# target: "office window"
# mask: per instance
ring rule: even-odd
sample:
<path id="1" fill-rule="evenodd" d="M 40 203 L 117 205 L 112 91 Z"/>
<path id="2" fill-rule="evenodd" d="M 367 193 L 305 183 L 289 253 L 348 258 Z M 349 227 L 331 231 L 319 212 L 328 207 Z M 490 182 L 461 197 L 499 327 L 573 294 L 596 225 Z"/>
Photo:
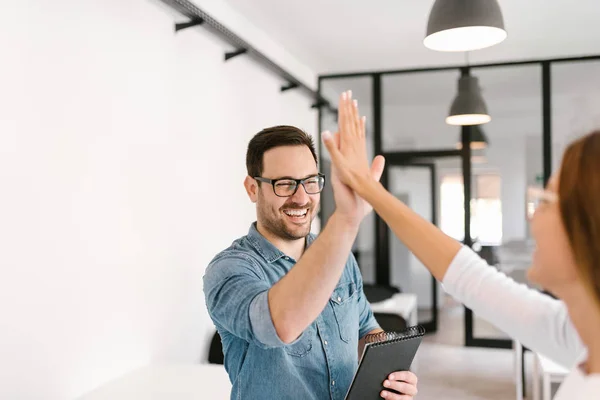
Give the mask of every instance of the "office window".
<path id="1" fill-rule="evenodd" d="M 502 241 L 502 206 L 500 193 L 501 183 L 501 177 L 497 174 L 480 174 L 473 177 L 473 198 L 470 203 L 471 209 L 471 235 L 474 241 L 478 242 L 482 245 L 500 245 Z M 462 175 L 456 174 L 442 176 L 440 195 L 440 206 L 441 210 L 440 227 L 448 235 L 460 241 L 464 241 L 464 199 Z"/>

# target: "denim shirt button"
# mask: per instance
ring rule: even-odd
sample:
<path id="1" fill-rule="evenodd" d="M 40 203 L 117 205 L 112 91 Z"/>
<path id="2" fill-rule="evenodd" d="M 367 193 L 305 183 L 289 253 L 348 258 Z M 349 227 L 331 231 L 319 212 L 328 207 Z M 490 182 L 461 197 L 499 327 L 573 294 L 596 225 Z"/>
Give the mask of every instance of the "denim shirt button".
<path id="1" fill-rule="evenodd" d="M 324 344 L 325 345 L 329 344 L 328 343 L 325 339 Z"/>
<path id="2" fill-rule="evenodd" d="M 332 381 L 332 385 L 334 386 L 335 385 L 335 381 Z"/>

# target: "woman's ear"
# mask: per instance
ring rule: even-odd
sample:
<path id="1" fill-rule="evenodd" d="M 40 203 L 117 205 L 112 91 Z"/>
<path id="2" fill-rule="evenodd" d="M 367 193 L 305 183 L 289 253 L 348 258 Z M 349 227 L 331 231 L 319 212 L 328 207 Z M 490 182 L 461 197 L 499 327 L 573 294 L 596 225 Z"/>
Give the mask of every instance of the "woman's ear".
<path id="1" fill-rule="evenodd" d="M 258 193 L 258 186 L 257 181 L 249 176 L 247 176 L 244 181 L 244 185 L 247 193 L 250 199 L 253 203 L 257 203 Z"/>

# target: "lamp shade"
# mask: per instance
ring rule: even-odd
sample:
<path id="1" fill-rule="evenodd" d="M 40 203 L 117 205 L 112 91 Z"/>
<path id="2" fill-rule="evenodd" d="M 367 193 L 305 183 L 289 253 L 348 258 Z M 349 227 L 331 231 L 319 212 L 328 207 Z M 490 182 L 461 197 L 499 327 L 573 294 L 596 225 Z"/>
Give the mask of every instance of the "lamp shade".
<path id="1" fill-rule="evenodd" d="M 427 48 L 438 51 L 461 52 L 481 49 L 492 46 L 501 42 L 507 37 L 501 10 L 497 0 L 436 0 L 430 12 L 424 44 Z"/>
<path id="2" fill-rule="evenodd" d="M 458 93 L 453 102 L 450 109 L 449 115 L 446 119 L 446 123 L 450 125 L 477 125 L 490 122 L 491 118 L 488 113 L 487 107 L 481 94 L 477 78 L 473 76 L 463 76 L 459 79 L 458 86 Z"/>
<path id="3" fill-rule="evenodd" d="M 481 128 L 481 127 L 477 125 L 470 127 L 470 146 L 472 150 L 483 150 L 489 145 L 489 141 L 487 137 Z M 459 136 L 459 139 L 456 145 L 457 149 L 462 149 L 462 143 L 461 136 Z M 483 154 L 481 151 L 481 154 L 473 154 L 482 156 Z"/>

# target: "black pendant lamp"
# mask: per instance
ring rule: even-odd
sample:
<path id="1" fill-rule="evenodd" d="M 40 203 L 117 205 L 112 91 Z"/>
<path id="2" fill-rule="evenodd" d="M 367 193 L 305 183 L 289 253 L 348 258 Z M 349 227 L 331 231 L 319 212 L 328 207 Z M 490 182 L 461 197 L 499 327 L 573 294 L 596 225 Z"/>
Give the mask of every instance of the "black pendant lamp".
<path id="1" fill-rule="evenodd" d="M 450 125 L 475 125 L 484 124 L 490 122 L 491 118 L 487 111 L 487 107 L 481 93 L 479 85 L 478 78 L 470 75 L 465 76 L 461 76 L 458 82 L 458 93 L 451 106 L 449 114 L 445 122 Z"/>
<path id="2" fill-rule="evenodd" d="M 430 12 L 424 44 L 427 48 L 438 51 L 459 52 L 476 50 L 486 48 L 502 42 L 507 36 L 504 26 L 503 16 L 497 0 L 436 0 Z"/>
<path id="3" fill-rule="evenodd" d="M 476 125 L 469 128 L 470 130 L 470 146 L 472 150 L 480 150 L 485 149 L 489 145 L 489 141 L 487 137 L 483 131 L 480 126 Z M 462 140 L 460 135 L 456 147 L 458 149 L 462 149 Z"/>

